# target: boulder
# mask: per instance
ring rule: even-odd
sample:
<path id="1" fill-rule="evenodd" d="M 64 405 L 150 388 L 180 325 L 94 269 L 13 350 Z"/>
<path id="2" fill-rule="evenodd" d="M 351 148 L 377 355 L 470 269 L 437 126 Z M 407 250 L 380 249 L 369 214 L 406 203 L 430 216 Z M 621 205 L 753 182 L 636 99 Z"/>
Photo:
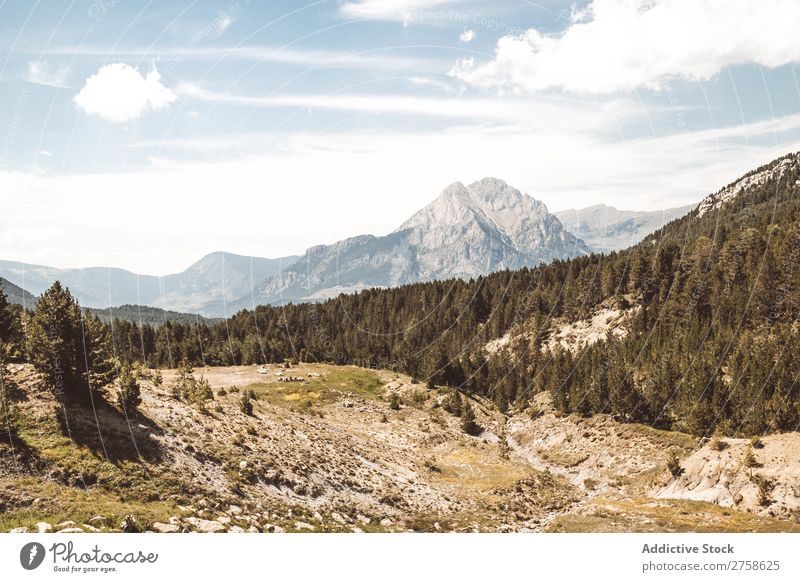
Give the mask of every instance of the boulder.
<path id="1" fill-rule="evenodd" d="M 188 523 L 192 525 L 195 531 L 202 533 L 222 533 L 225 529 L 225 525 L 219 523 L 221 522 L 202 519 L 194 517 L 187 518 Z"/>
<path id="2" fill-rule="evenodd" d="M 178 533 L 182 530 L 178 524 L 154 522 L 151 527 L 151 531 L 159 533 Z"/>
<path id="3" fill-rule="evenodd" d="M 53 532 L 53 526 L 50 524 L 46 522 L 38 522 L 36 525 L 37 533 L 41 534 Z"/>
<path id="4" fill-rule="evenodd" d="M 19 527 L 11 530 L 8 532 L 13 534 L 16 533 L 16 534 L 23 533 L 28 533 L 28 528 L 26 527 Z"/>
<path id="5" fill-rule="evenodd" d="M 110 527 L 113 525 L 113 521 L 109 518 L 103 516 L 97 515 L 88 520 L 87 523 L 95 527 L 99 528 L 106 527 Z"/>
<path id="6" fill-rule="evenodd" d="M 85 533 L 84 530 L 78 527 L 71 527 L 69 528 L 62 529 L 57 532 L 58 533 L 64 534 L 79 533 Z"/>
<path id="7" fill-rule="evenodd" d="M 331 513 L 331 518 L 336 522 L 340 524 L 345 524 L 346 522 L 345 518 L 340 514 L 335 512 Z"/>

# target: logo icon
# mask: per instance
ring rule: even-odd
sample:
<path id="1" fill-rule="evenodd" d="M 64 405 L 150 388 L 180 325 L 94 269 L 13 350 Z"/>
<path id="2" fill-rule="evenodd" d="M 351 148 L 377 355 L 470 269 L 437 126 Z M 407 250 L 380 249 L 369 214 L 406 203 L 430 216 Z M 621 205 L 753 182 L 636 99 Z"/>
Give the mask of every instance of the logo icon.
<path id="1" fill-rule="evenodd" d="M 42 563 L 45 557 L 45 549 L 43 545 L 37 542 L 31 542 L 23 546 L 20 552 L 20 562 L 23 568 L 27 570 L 33 570 L 39 567 Z"/>

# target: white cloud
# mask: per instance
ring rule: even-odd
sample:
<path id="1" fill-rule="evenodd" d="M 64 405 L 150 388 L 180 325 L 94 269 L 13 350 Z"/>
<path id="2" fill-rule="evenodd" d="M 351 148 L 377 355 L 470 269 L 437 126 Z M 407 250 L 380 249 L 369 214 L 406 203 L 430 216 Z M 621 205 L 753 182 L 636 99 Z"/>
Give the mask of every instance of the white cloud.
<path id="1" fill-rule="evenodd" d="M 404 70 L 441 72 L 443 60 L 417 58 L 398 54 L 395 47 L 383 47 L 356 52 L 332 50 L 300 49 L 259 45 L 239 46 L 192 47 L 159 46 L 152 49 L 101 45 L 58 47 L 47 52 L 51 55 L 62 56 L 87 56 L 91 57 L 145 60 L 158 58 L 166 60 L 187 61 L 217 60 L 222 61 L 234 60 L 295 65 L 305 65 L 322 68 L 384 70 Z"/>
<path id="2" fill-rule="evenodd" d="M 642 87 L 658 90 L 670 77 L 706 81 L 727 66 L 748 63 L 776 67 L 800 60 L 800 36 L 797 32 L 797 24 L 800 20 L 800 3 L 795 0 L 606 0 L 593 0 L 585 9 L 573 11 L 570 25 L 562 34 L 552 35 L 532 29 L 519 36 L 505 36 L 498 41 L 493 60 L 477 66 L 473 61 L 460 61 L 452 71 L 452 75 L 474 86 L 506 92 L 531 92 L 554 88 L 581 93 L 597 94 L 632 90 Z"/>
<path id="3" fill-rule="evenodd" d="M 234 17 L 230 13 L 220 12 L 215 22 L 215 30 L 216 36 L 220 36 L 234 23 Z"/>
<path id="4" fill-rule="evenodd" d="M 88 78 L 84 86 L 74 99 L 75 103 L 87 113 L 97 115 L 111 122 L 127 122 L 138 118 L 148 109 L 159 110 L 176 100 L 175 94 L 161 83 L 161 78 L 155 67 L 144 78 L 137 69 L 123 63 L 115 63 L 101 67 L 97 73 Z"/>
<path id="5" fill-rule="evenodd" d="M 425 13 L 449 5 L 458 3 L 464 0 L 354 0 L 345 2 L 341 7 L 341 12 L 346 16 L 376 20 L 393 20 L 402 21 L 406 23 L 423 18 Z"/>
<path id="6" fill-rule="evenodd" d="M 26 80 L 31 83 L 61 88 L 66 87 L 65 82 L 68 70 L 66 65 L 55 66 L 43 60 L 28 62 Z"/>
<path id="7" fill-rule="evenodd" d="M 436 97 L 390 94 L 289 94 L 262 96 L 253 96 L 207 90 L 190 83 L 183 83 L 176 88 L 176 92 L 187 98 L 219 104 L 235 105 L 247 107 L 323 110 L 416 116 L 476 123 L 506 124 L 530 130 L 534 128 L 556 128 L 589 131 L 613 128 L 639 111 L 629 100 L 618 99 L 605 103 L 589 100 L 512 98 L 502 99 L 492 98 Z"/>
<path id="8" fill-rule="evenodd" d="M 473 29 L 468 29 L 461 33 L 459 37 L 459 41 L 463 43 L 468 43 L 472 41 L 476 38 L 476 33 Z"/>

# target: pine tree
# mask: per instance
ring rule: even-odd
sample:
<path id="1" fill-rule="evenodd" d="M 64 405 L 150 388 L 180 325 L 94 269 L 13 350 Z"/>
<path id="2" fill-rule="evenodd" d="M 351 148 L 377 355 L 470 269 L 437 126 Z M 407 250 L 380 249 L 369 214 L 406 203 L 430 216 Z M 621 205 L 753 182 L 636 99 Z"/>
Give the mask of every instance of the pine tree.
<path id="1" fill-rule="evenodd" d="M 471 405 L 468 401 L 463 404 L 461 415 L 461 429 L 467 434 L 471 436 L 476 436 L 481 433 L 479 425 L 475 422 L 475 415 Z"/>
<path id="2" fill-rule="evenodd" d="M 130 367 L 126 365 L 123 367 L 117 380 L 117 400 L 120 406 L 126 414 L 131 414 L 135 413 L 142 401 L 140 391 L 140 387 L 136 378 Z"/>
<path id="3" fill-rule="evenodd" d="M 111 357 L 106 327 L 95 316 L 88 316 L 84 319 L 76 300 L 57 280 L 39 299 L 30 322 L 30 350 L 32 363 L 47 379 L 56 394 L 68 397 L 84 397 L 88 390 L 96 390 L 110 382 L 113 377 L 113 361 Z"/>

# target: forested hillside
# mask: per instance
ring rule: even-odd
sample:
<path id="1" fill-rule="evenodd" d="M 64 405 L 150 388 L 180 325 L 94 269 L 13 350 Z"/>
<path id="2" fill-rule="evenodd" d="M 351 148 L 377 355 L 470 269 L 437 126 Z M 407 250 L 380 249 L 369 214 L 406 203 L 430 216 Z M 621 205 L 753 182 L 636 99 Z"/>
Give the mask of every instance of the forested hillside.
<path id="1" fill-rule="evenodd" d="M 114 356 L 124 362 L 143 361 L 154 367 L 175 367 L 184 358 L 196 365 L 250 364 L 292 359 L 398 369 L 431 384 L 445 384 L 492 398 L 503 410 L 545 389 L 552 392 L 557 407 L 564 412 L 609 412 L 622 419 L 706 434 L 714 431 L 742 435 L 795 429 L 800 421 L 796 383 L 800 370 L 797 320 L 799 307 L 800 211 L 798 154 L 792 154 L 754 171 L 710 198 L 703 208 L 665 226 L 631 249 L 607 255 L 593 255 L 517 271 L 505 271 L 468 281 L 458 279 L 363 291 L 321 303 L 256 308 L 217 324 L 168 322 L 157 329 L 117 320 L 107 332 Z M 631 316 L 626 335 L 601 340 L 578 351 L 547 347 L 554 321 L 584 319 L 602 302 L 612 301 Z M 517 329 L 506 350 L 490 353 L 485 344 Z"/>

